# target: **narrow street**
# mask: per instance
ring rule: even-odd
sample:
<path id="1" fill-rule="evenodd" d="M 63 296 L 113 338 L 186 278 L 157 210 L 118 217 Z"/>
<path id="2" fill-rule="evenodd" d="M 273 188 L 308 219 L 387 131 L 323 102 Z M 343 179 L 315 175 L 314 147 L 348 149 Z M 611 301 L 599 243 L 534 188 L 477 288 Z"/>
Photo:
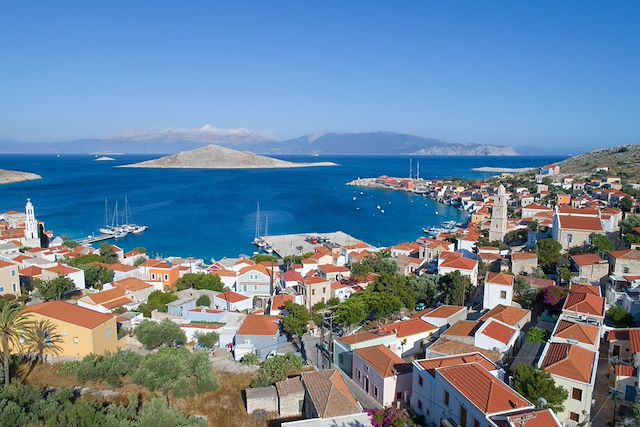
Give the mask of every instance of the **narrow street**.
<path id="1" fill-rule="evenodd" d="M 593 426 L 597 427 L 610 425 L 613 411 L 613 403 L 609 396 L 609 375 L 608 346 L 606 342 L 602 342 L 600 347 L 598 361 L 596 380 L 594 388 L 593 397 L 595 404 L 591 410 L 591 421 Z"/>

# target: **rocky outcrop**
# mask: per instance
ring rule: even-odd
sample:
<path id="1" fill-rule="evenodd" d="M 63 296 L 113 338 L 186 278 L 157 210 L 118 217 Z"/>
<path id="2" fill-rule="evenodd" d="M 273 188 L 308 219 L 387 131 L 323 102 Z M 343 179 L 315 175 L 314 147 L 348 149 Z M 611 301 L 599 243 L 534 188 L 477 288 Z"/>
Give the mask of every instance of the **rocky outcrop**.
<path id="1" fill-rule="evenodd" d="M 461 145 L 448 144 L 446 145 L 440 145 L 421 149 L 409 154 L 414 155 L 448 156 L 515 156 L 519 154 L 512 147 L 489 145 L 475 145 L 477 144 Z"/>
<path id="2" fill-rule="evenodd" d="M 291 162 L 259 155 L 248 152 L 242 152 L 214 145 L 210 145 L 201 148 L 134 164 L 120 166 L 118 167 L 137 168 L 180 168 L 203 169 L 255 169 L 278 168 L 292 168 L 326 166 L 336 166 L 336 164 L 331 162 L 305 163 Z"/>
<path id="3" fill-rule="evenodd" d="M 41 176 L 33 173 L 16 171 L 8 170 L 4 170 L 0 169 L 0 185 L 20 182 L 34 180 L 42 179 Z"/>

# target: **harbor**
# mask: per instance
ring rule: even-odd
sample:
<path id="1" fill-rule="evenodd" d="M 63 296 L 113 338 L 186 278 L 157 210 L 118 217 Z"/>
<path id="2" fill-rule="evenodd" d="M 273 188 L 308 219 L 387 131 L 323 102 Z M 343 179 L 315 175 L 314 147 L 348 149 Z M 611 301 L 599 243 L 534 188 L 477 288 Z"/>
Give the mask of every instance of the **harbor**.
<path id="1" fill-rule="evenodd" d="M 354 245 L 363 243 L 364 242 L 342 231 L 337 231 L 328 233 L 307 233 L 265 236 L 260 237 L 264 244 L 270 248 L 274 254 L 281 258 L 288 256 L 297 256 L 308 253 L 313 253 L 319 246 L 334 245 L 337 247 Z"/>

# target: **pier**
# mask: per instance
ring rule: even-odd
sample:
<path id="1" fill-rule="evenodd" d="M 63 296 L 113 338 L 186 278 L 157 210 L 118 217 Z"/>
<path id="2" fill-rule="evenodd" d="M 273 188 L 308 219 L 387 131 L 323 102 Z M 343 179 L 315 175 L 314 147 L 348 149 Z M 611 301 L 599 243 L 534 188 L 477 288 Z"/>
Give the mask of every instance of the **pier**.
<path id="1" fill-rule="evenodd" d="M 313 243 L 307 240 L 308 238 L 323 239 L 329 244 L 333 243 L 341 246 L 358 244 L 363 242 L 341 231 L 326 233 L 308 233 L 281 235 L 264 236 L 260 238 L 269 246 L 273 249 L 273 253 L 282 258 L 293 255 L 301 255 L 307 253 L 314 252 L 317 247 L 323 246 L 323 243 Z"/>
<path id="2" fill-rule="evenodd" d="M 78 244 L 91 244 L 103 241 L 114 239 L 114 235 L 113 235 L 102 234 L 98 236 L 94 236 L 76 240 Z"/>

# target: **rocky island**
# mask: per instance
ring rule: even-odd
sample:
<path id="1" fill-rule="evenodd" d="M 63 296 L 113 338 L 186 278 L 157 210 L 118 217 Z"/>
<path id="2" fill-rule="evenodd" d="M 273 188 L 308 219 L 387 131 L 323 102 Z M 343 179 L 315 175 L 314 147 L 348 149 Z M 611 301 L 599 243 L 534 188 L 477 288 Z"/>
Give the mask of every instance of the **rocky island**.
<path id="1" fill-rule="evenodd" d="M 337 166 L 337 164 L 330 162 L 318 162 L 310 163 L 292 162 L 259 155 L 250 152 L 238 151 L 223 147 L 214 145 L 209 145 L 204 147 L 189 151 L 182 152 L 152 160 L 145 161 L 133 164 L 118 166 L 129 168 L 181 168 L 204 169 L 250 169 L 283 168 L 317 167 L 322 166 Z"/>
<path id="2" fill-rule="evenodd" d="M 0 185 L 20 182 L 34 180 L 42 179 L 41 176 L 33 173 L 17 171 L 0 169 Z"/>

